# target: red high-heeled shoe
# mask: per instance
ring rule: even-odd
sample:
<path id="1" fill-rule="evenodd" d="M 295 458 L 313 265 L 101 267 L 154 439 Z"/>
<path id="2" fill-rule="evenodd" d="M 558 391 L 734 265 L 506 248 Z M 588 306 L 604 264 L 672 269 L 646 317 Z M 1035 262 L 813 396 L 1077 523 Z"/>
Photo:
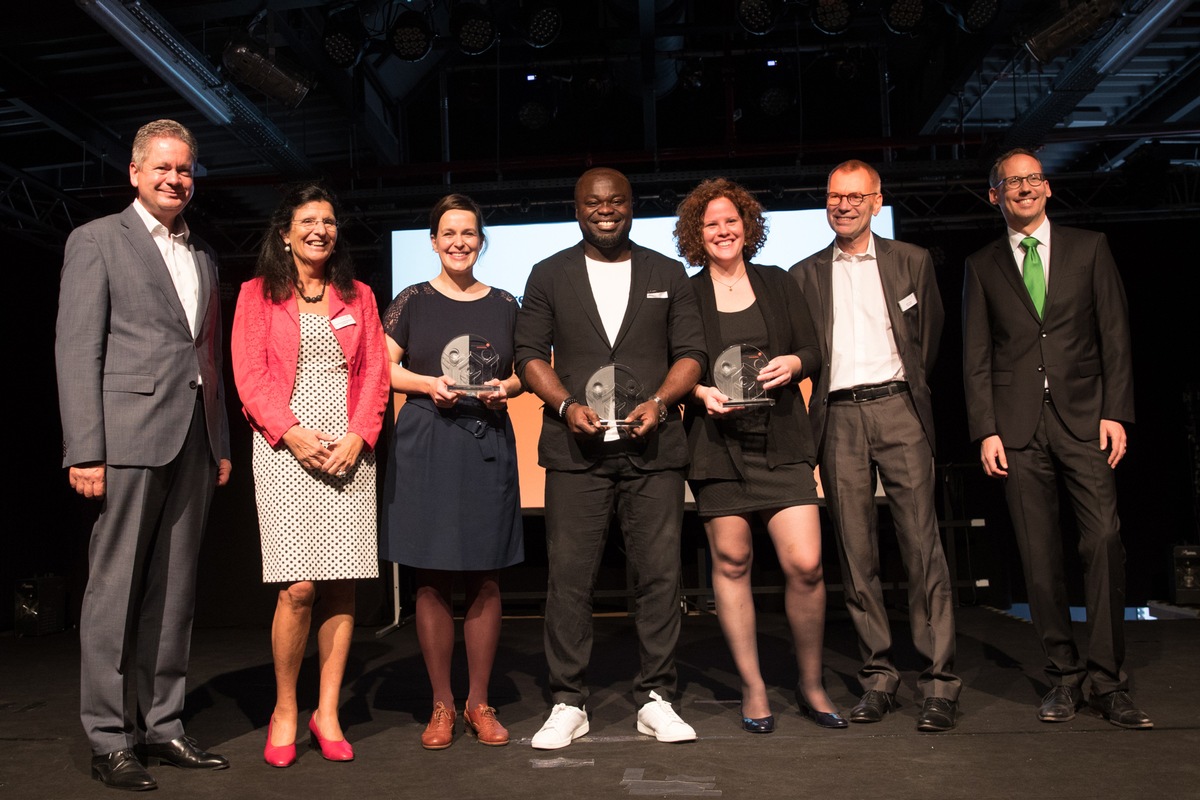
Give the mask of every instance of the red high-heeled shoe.
<path id="1" fill-rule="evenodd" d="M 297 759 L 296 747 L 294 742 L 287 745 L 279 746 L 271 744 L 271 736 L 273 725 L 273 716 L 269 722 L 266 742 L 263 755 L 267 764 L 273 767 L 282 768 L 288 767 L 295 763 Z"/>
<path id="2" fill-rule="evenodd" d="M 332 761 L 351 761 L 355 757 L 353 749 L 349 742 L 344 739 L 335 741 L 324 739 L 319 733 L 314 716 L 309 720 L 309 728 L 311 735 L 311 743 L 319 749 L 324 759 Z"/>

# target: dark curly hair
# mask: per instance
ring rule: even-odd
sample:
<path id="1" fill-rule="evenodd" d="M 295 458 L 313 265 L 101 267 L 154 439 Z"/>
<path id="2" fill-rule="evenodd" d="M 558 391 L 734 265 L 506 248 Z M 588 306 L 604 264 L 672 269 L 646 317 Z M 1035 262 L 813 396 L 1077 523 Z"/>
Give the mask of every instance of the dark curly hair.
<path id="1" fill-rule="evenodd" d="M 327 202 L 333 207 L 335 219 L 340 217 L 338 201 L 333 193 L 319 183 L 300 183 L 287 189 L 279 205 L 270 218 L 268 229 L 261 242 L 256 263 L 256 276 L 262 277 L 264 298 L 279 304 L 293 297 L 298 274 L 292 254 L 284 249 L 282 234 L 291 228 L 293 215 L 296 209 L 311 202 Z M 326 265 L 326 278 L 344 300 L 353 300 L 356 295 L 353 260 L 346 248 L 335 247 Z"/>
<path id="2" fill-rule="evenodd" d="M 722 197 L 731 201 L 739 213 L 744 229 L 743 259 L 748 262 L 760 251 L 767 239 L 768 229 L 763 207 L 750 191 L 725 177 L 715 177 L 703 181 L 682 200 L 675 211 L 678 218 L 674 232 L 678 254 L 691 266 L 707 267 L 711 259 L 704 247 L 702 233 L 704 216 L 709 202 Z"/>

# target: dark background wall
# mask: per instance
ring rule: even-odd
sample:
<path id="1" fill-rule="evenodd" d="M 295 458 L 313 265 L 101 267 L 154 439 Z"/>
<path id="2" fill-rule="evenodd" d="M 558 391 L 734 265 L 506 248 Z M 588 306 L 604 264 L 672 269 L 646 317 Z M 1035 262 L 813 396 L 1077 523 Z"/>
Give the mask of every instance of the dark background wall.
<path id="1" fill-rule="evenodd" d="M 1193 297 L 1195 258 L 1180 244 L 1181 222 L 1104 223 L 1129 296 L 1133 339 L 1138 422 L 1131 430 L 1131 451 L 1117 473 L 1129 580 L 1128 605 L 1167 598 L 1171 548 L 1176 544 L 1197 542 L 1195 462 L 1189 441 L 1185 394 L 1200 385 L 1200 361 L 1194 351 L 1200 339 L 1200 323 Z M 85 582 L 88 534 L 98 506 L 74 495 L 62 469 L 53 346 L 61 254 L 16 241 L 9 263 L 27 269 L 33 280 L 32 290 L 14 293 L 17 366 L 10 385 L 8 493 L 13 511 L 0 564 L 0 587 L 6 596 L 17 580 L 53 573 L 68 579 L 68 619 L 74 623 Z M 966 513 L 988 519 L 986 529 L 972 535 L 970 571 L 991 581 L 992 589 L 963 599 L 998 604 L 1023 600 L 1020 572 L 1003 503 L 1001 484 L 982 479 L 976 450 L 967 439 L 961 380 L 961 277 L 964 258 L 1002 232 L 998 214 L 994 223 L 976 230 L 905 235 L 903 218 L 898 218 L 898 236 L 932 249 L 947 314 L 940 359 L 933 382 L 938 420 L 939 464 L 963 465 Z M 239 412 L 228 374 L 234 469 L 231 485 L 217 491 L 200 565 L 197 625 L 268 624 L 275 590 L 262 585 L 249 453 L 250 432 Z M 360 618 L 381 618 L 386 612 L 389 572 L 360 590 Z M 246 265 L 223 271 L 223 308 L 228 331 L 237 289 Z M 505 580 L 512 592 L 540 592 L 537 570 L 516 571 Z M 530 562 L 544 562 L 539 520 L 529 520 Z M 13 627 L 13 609 L 7 602 L 0 606 L 0 631 Z M 826 545 L 830 580 L 837 580 L 832 548 Z M 1078 560 L 1073 563 L 1072 586 L 1079 584 Z"/>

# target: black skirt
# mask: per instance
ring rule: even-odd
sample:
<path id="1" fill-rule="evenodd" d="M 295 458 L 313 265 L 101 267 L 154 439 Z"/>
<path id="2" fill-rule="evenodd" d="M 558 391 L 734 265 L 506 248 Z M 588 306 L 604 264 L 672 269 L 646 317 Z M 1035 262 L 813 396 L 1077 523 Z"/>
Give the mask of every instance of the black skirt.
<path id="1" fill-rule="evenodd" d="M 766 434 L 743 433 L 738 437 L 740 446 L 744 471 L 740 479 L 691 480 L 689 484 L 696 501 L 698 516 L 705 518 L 728 516 L 816 503 L 818 499 L 813 465 L 806 462 L 783 464 L 772 469 L 768 465 L 766 455 Z"/>

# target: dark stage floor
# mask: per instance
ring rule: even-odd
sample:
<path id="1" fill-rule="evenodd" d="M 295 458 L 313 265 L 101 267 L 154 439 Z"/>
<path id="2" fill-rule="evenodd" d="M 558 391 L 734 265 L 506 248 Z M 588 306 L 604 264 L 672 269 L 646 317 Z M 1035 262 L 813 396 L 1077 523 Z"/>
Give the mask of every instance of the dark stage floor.
<path id="1" fill-rule="evenodd" d="M 917 734 L 912 653 L 899 654 L 906 671 L 899 711 L 878 724 L 827 732 L 797 716 L 791 691 L 796 673 L 782 616 L 769 611 L 760 617 L 761 654 L 779 727 L 773 736 L 752 736 L 739 730 L 738 684 L 715 618 L 701 614 L 685 618 L 679 652 L 681 714 L 700 734 L 697 743 L 667 746 L 637 734 L 629 683 L 635 667 L 636 644 L 631 621 L 623 616 L 597 618 L 590 735 L 561 751 L 535 751 L 528 744 L 547 712 L 540 618 L 506 620 L 491 696 L 514 741 L 505 748 L 489 748 L 461 735 L 448 751 L 424 752 L 418 739 L 429 712 L 428 688 L 413 628 L 405 627 L 380 640 L 369 627 L 357 629 L 341 718 L 359 757 L 350 764 L 329 763 L 305 747 L 296 766 L 274 770 L 260 760 L 274 684 L 265 629 L 205 629 L 195 631 L 186 723 L 189 733 L 233 762 L 229 771 L 194 774 L 166 767 L 154 768 L 160 795 L 178 798 L 456 798 L 615 798 L 633 796 L 864 798 L 1148 798 L 1170 800 L 1200 797 L 1200 620 L 1126 622 L 1134 697 L 1156 722 L 1153 732 L 1121 731 L 1085 710 L 1071 724 L 1039 724 L 1034 709 L 1044 689 L 1032 630 L 1027 623 L 988 609 L 968 608 L 959 611 L 959 671 L 964 680 L 959 727 L 948 734 Z M 0 637 L 0 796 L 23 800 L 122 796 L 89 779 L 89 750 L 77 719 L 78 640 L 71 632 L 33 638 Z M 846 709 L 854 702 L 856 649 L 848 620 L 834 615 L 828 625 L 825 680 L 834 700 Z M 315 686 L 315 657 L 308 658 L 302 680 L 310 707 Z M 898 642 L 907 640 L 905 621 L 894 622 Z"/>

